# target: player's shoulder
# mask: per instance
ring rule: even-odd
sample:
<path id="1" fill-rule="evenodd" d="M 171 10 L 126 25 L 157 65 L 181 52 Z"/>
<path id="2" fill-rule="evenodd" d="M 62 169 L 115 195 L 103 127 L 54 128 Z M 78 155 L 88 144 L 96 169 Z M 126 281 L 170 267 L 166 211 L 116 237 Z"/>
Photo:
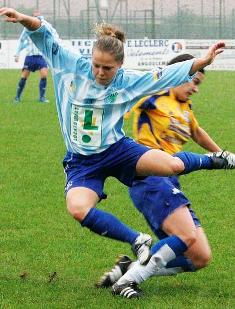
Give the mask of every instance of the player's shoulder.
<path id="1" fill-rule="evenodd" d="M 156 93 L 156 94 L 142 98 L 140 103 L 139 106 L 142 109 L 156 109 L 158 102 L 161 98 L 165 98 L 170 96 L 169 91 L 170 90 L 163 90 L 161 91 Z"/>

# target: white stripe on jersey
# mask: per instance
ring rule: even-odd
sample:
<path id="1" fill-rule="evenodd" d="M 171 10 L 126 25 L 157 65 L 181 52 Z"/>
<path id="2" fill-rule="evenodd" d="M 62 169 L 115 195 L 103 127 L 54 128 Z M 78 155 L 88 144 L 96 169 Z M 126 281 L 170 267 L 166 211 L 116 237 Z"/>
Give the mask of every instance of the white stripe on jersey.
<path id="1" fill-rule="evenodd" d="M 19 40 L 17 48 L 15 55 L 19 55 L 21 51 L 25 49 L 26 51 L 26 56 L 41 55 L 42 55 L 41 53 L 32 41 L 28 35 L 29 34 L 25 31 L 27 30 L 25 28 L 22 32 L 20 37 Z"/>

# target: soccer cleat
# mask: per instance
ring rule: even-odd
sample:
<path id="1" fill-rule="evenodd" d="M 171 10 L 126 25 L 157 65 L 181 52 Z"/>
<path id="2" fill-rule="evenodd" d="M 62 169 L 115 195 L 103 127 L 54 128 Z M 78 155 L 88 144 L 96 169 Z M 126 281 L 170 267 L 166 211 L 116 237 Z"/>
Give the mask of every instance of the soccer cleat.
<path id="1" fill-rule="evenodd" d="M 148 263 L 148 262 L 151 257 L 150 248 L 152 241 L 152 239 L 150 235 L 141 233 L 140 234 L 137 238 L 132 246 L 132 250 L 135 255 L 136 255 L 140 263 L 140 264 L 144 265 Z"/>
<path id="2" fill-rule="evenodd" d="M 235 167 L 235 154 L 232 153 L 227 151 L 219 151 L 221 152 L 217 152 L 206 154 L 212 159 L 213 163 L 212 168 L 215 169 L 234 169 Z"/>
<path id="3" fill-rule="evenodd" d="M 19 99 L 21 98 L 16 96 L 14 99 L 14 103 L 18 103 L 22 100 Z"/>
<path id="4" fill-rule="evenodd" d="M 129 256 L 123 255 L 122 254 L 117 260 L 114 267 L 108 272 L 106 272 L 103 274 L 95 285 L 98 288 L 106 288 L 111 286 L 125 274 L 132 262 L 132 261 Z"/>
<path id="5" fill-rule="evenodd" d="M 40 103 L 49 103 L 49 100 L 44 97 L 41 97 L 39 100 Z"/>
<path id="6" fill-rule="evenodd" d="M 138 286 L 135 282 L 129 282 L 129 283 L 117 285 L 119 284 L 115 283 L 112 287 L 112 294 L 115 295 L 119 295 L 121 296 L 129 299 L 134 298 L 139 298 L 143 296 L 143 292 Z"/>

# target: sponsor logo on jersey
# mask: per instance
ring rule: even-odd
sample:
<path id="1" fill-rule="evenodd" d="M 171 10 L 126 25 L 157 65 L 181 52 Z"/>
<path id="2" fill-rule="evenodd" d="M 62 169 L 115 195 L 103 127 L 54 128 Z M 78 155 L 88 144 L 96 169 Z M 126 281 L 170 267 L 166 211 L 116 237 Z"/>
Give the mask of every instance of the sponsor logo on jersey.
<path id="1" fill-rule="evenodd" d="M 114 92 L 116 93 L 112 93 L 107 97 L 106 102 L 109 103 L 114 103 L 116 101 L 118 94 L 118 92 Z"/>

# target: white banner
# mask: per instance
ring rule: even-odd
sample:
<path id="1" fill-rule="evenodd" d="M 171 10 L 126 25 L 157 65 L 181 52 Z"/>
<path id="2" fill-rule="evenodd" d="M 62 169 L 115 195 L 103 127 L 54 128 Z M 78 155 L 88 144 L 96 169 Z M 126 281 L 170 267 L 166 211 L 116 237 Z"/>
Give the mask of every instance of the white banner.
<path id="1" fill-rule="evenodd" d="M 125 57 L 124 66 L 127 67 L 137 69 L 152 69 L 157 66 L 165 66 L 169 60 L 175 56 L 180 53 L 185 52 L 185 44 L 184 40 L 153 39 L 136 39 L 134 40 L 127 40 L 125 44 Z M 94 44 L 94 40 L 71 40 L 72 47 L 79 53 L 83 54 L 84 56 L 91 57 L 93 42 Z"/>
<path id="2" fill-rule="evenodd" d="M 224 40 L 226 45 L 226 48 L 224 52 L 218 56 L 217 57 L 215 61 L 209 66 L 206 68 L 209 70 L 235 70 L 235 40 Z M 215 40 L 186 40 L 186 51 L 184 52 L 191 54 L 196 57 L 199 58 L 203 56 L 211 45 L 217 41 Z"/>
<path id="3" fill-rule="evenodd" d="M 152 69 L 157 66 L 164 67 L 171 58 L 183 53 L 189 53 L 198 58 L 203 56 L 210 45 L 216 41 L 214 40 L 179 40 L 157 39 L 136 39 L 134 40 L 127 40 L 125 46 L 125 59 L 124 66 L 135 69 Z M 14 56 L 18 41 L 16 40 L 2 40 L 0 43 L 0 68 L 22 68 L 25 56 L 24 51 L 20 55 L 20 60 L 17 64 L 14 60 Z M 225 40 L 226 49 L 222 54 L 218 56 L 213 64 L 208 67 L 209 70 L 235 70 L 235 40 Z M 64 45 L 76 52 L 90 58 L 92 53 L 92 47 L 95 40 L 63 40 Z"/>
<path id="4" fill-rule="evenodd" d="M 25 51 L 22 51 L 22 54 L 21 52 L 19 62 L 16 63 L 14 57 L 18 42 L 17 40 L 1 40 L 0 43 L 0 68 L 9 69 L 13 69 L 22 68 L 24 61 L 25 55 Z"/>

